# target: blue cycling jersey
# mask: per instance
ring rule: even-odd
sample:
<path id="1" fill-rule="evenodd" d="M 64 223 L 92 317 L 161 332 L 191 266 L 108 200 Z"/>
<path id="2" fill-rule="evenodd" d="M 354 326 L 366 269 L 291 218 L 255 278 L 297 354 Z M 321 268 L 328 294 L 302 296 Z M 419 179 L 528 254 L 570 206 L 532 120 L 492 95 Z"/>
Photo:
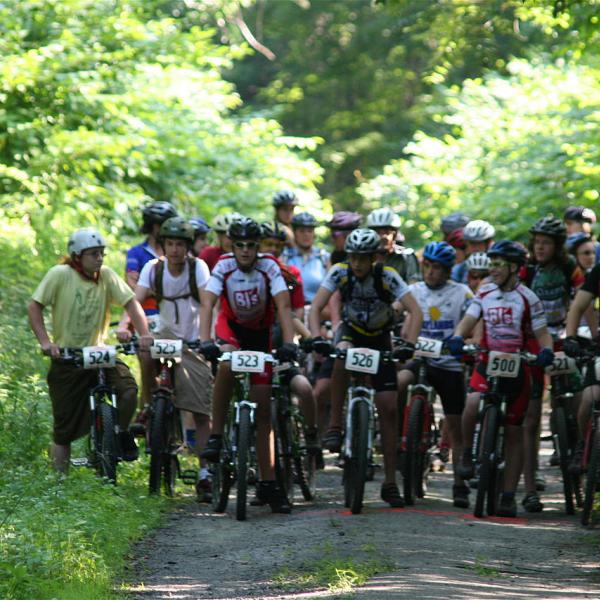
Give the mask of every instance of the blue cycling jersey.
<path id="1" fill-rule="evenodd" d="M 451 274 L 451 279 L 456 282 L 466 284 L 468 279 L 467 277 L 468 273 L 467 264 L 466 260 L 462 262 L 457 264 L 452 267 Z"/>
<path id="2" fill-rule="evenodd" d="M 289 265 L 295 266 L 300 270 L 304 288 L 304 295 L 306 303 L 311 303 L 319 287 L 323 281 L 327 272 L 327 265 L 329 261 L 329 253 L 314 246 L 309 254 L 302 254 L 300 250 L 296 248 L 286 248 L 281 258 Z"/>
<path id="3" fill-rule="evenodd" d="M 129 249 L 126 255 L 126 272 L 134 272 L 141 273 L 142 269 L 146 263 L 158 257 L 153 248 L 149 244 L 147 239 L 144 242 Z M 158 310 L 154 298 L 150 298 L 142 304 L 145 314 L 149 315 L 158 314 Z"/>

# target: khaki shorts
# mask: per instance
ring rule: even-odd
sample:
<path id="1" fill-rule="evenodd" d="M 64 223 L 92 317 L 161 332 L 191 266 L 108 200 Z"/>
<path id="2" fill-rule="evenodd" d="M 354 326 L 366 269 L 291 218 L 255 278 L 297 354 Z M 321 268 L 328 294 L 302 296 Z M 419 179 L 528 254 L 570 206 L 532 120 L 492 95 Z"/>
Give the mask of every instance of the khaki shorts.
<path id="1" fill-rule="evenodd" d="M 56 444 L 67 445 L 90 432 L 91 418 L 89 399 L 89 390 L 97 384 L 97 371 L 84 369 L 75 365 L 56 361 L 52 361 L 47 378 L 53 414 L 53 439 Z M 107 383 L 116 390 L 117 396 L 118 419 L 121 429 L 127 430 L 137 404 L 137 385 L 128 367 L 122 361 L 117 361 L 116 366 L 105 370 Z"/>
<path id="2" fill-rule="evenodd" d="M 213 379 L 212 372 L 209 363 L 201 356 L 185 347 L 180 361 L 175 367 L 175 404 L 177 408 L 206 415 L 211 415 L 211 406 Z"/>

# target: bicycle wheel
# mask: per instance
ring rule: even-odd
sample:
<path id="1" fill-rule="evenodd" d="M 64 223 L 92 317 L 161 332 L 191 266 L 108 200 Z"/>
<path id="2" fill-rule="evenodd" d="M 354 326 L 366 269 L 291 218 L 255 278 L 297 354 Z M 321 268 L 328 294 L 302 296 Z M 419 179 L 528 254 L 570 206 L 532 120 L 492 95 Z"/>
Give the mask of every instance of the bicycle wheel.
<path id="1" fill-rule="evenodd" d="M 149 494 L 156 494 L 160 493 L 160 488 L 167 448 L 168 427 L 167 420 L 167 409 L 168 397 L 163 394 L 155 396 L 149 428 L 150 457 L 149 490 Z"/>
<path id="2" fill-rule="evenodd" d="M 236 478 L 237 483 L 236 506 L 236 520 L 246 520 L 247 504 L 248 468 L 251 440 L 251 427 L 250 408 L 247 406 L 242 406 L 239 410 L 239 421 L 238 428 Z"/>
<path id="3" fill-rule="evenodd" d="M 354 403 L 351 417 L 352 423 L 351 456 L 345 458 L 344 469 L 344 483 L 347 505 L 353 514 L 359 514 L 362 509 L 365 483 L 367 478 L 368 458 L 369 414 L 368 403 L 366 399 L 360 399 Z"/>
<path id="4" fill-rule="evenodd" d="M 298 418 L 293 417 L 293 425 L 292 430 L 293 434 L 292 449 L 294 472 L 296 480 L 303 496 L 306 501 L 312 501 L 316 494 L 316 472 L 317 468 L 316 461 L 316 456 L 307 452 L 302 423 Z"/>
<path id="5" fill-rule="evenodd" d="M 478 518 L 482 518 L 484 511 L 484 505 L 486 497 L 491 491 L 494 496 L 496 492 L 496 468 L 494 456 L 496 445 L 496 439 L 498 424 L 498 410 L 496 406 L 492 405 L 488 405 L 485 410 L 480 434 L 481 438 L 481 449 L 479 457 L 479 479 L 474 511 L 474 516 Z"/>
<path id="6" fill-rule="evenodd" d="M 585 483 L 585 493 L 581 521 L 583 526 L 593 526 L 594 522 L 593 517 L 594 502 L 598 485 L 600 482 L 600 430 L 597 424 L 591 444 L 590 455 L 587 467 L 587 471 Z"/>
<path id="7" fill-rule="evenodd" d="M 275 471 L 277 483 L 284 491 L 290 503 L 292 503 L 293 497 L 294 474 L 292 456 L 292 450 L 291 445 L 293 437 L 291 419 L 288 411 L 285 407 L 288 398 L 280 397 L 276 399 L 273 418 L 273 423 L 275 447 Z"/>
<path id="8" fill-rule="evenodd" d="M 403 483 L 404 495 L 406 504 L 410 506 L 414 505 L 416 497 L 422 489 L 422 459 L 421 444 L 423 425 L 425 401 L 424 396 L 415 396 L 410 399 L 410 406 L 409 419 L 406 440 L 406 452 L 403 477 Z"/>
<path id="9" fill-rule="evenodd" d="M 96 461 L 99 474 L 116 484 L 117 478 L 117 455 L 118 457 L 115 411 L 111 404 L 104 402 L 99 402 L 96 409 L 97 413 L 97 446 L 96 451 L 98 460 Z"/>
<path id="10" fill-rule="evenodd" d="M 574 493 L 573 480 L 569 470 L 569 460 L 570 456 L 569 449 L 569 440 L 566 416 L 565 411 L 563 406 L 557 406 L 552 413 L 557 448 L 559 456 L 559 463 L 562 475 L 566 514 L 572 515 L 575 511 L 573 497 Z"/>

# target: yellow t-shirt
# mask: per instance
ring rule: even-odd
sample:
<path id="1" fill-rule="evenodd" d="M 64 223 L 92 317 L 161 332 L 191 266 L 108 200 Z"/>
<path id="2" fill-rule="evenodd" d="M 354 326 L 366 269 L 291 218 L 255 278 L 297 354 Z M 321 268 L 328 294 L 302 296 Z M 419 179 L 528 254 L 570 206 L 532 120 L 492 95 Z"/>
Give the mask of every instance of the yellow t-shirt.
<path id="1" fill-rule="evenodd" d="M 110 320 L 110 304 L 124 306 L 135 296 L 127 284 L 109 267 L 102 266 L 98 283 L 84 280 L 74 269 L 67 265 L 57 265 L 49 270 L 32 296 L 33 300 L 44 306 L 50 306 L 52 311 L 52 337 L 54 342 L 62 347 L 80 347 L 101 344 L 106 334 Z"/>

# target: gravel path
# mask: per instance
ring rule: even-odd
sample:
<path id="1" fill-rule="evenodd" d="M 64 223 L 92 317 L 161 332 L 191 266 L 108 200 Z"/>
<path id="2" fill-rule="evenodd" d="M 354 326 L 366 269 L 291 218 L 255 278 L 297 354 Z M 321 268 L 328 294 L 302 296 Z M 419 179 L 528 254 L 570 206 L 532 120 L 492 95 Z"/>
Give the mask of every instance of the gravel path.
<path id="1" fill-rule="evenodd" d="M 131 597 L 140 600 L 180 599 L 349 597 L 343 593 L 303 582 L 298 578 L 317 572 L 324 563 L 346 564 L 349 560 L 375 565 L 379 573 L 351 592 L 352 597 L 368 599 L 390 598 L 549 599 L 600 598 L 600 534 L 583 530 L 577 518 L 564 516 L 558 468 L 542 468 L 548 482 L 544 512 L 534 516 L 520 512 L 516 519 L 474 519 L 471 512 L 452 507 L 450 472 L 433 472 L 427 497 L 407 509 L 391 509 L 379 499 L 380 473 L 368 486 L 364 513 L 353 517 L 342 505 L 341 471 L 328 462 L 327 469 L 319 474 L 319 499 L 313 503 L 297 503 L 292 515 L 272 515 L 268 508 L 250 507 L 247 522 L 237 522 L 231 512 L 216 516 L 207 508 L 192 501 L 179 504 L 163 526 L 135 549 L 137 559 L 126 587 Z"/>

